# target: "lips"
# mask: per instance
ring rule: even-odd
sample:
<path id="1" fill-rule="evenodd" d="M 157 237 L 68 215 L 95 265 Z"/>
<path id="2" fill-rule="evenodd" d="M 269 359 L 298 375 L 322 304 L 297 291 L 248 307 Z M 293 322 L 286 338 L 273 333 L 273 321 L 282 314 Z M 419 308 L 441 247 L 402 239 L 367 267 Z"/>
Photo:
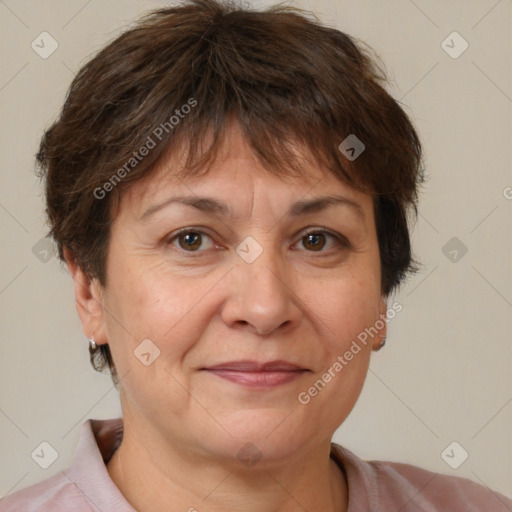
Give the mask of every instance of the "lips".
<path id="1" fill-rule="evenodd" d="M 248 360 L 243 360 L 237 361 L 223 363 L 205 368 L 208 370 L 224 370 L 244 372 L 260 372 L 291 371 L 306 370 L 306 369 L 283 360 L 279 360 L 266 362 L 260 362 Z"/>
<path id="2" fill-rule="evenodd" d="M 242 360 L 217 364 L 203 369 L 208 372 L 226 380 L 248 387 L 259 388 L 269 388 L 279 386 L 291 382 L 310 370 L 283 360 L 278 360 L 266 362 L 262 362 L 247 360 Z"/>

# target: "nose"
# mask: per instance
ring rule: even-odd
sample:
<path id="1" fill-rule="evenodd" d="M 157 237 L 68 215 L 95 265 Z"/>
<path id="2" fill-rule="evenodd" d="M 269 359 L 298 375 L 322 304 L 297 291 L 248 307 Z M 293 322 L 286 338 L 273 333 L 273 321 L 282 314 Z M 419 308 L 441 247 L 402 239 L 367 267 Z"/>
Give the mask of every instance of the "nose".
<path id="1" fill-rule="evenodd" d="M 279 262 L 270 249 L 265 249 L 261 255 L 253 262 L 249 263 L 240 258 L 236 260 L 234 268 L 229 274 L 229 283 L 225 283 L 227 287 L 227 298 L 222 311 L 222 320 L 231 328 L 248 330 L 262 336 L 291 329 L 299 324 L 301 316 L 300 299 L 294 290 L 292 269 L 286 266 L 286 262 Z"/>

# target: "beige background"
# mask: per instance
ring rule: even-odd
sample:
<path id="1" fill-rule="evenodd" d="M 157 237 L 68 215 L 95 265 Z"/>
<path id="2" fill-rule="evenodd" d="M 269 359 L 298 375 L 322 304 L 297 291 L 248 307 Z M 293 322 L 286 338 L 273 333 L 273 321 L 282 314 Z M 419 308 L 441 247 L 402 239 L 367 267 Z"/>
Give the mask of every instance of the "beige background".
<path id="1" fill-rule="evenodd" d="M 512 225 L 511 120 L 512 104 L 511 49 L 512 0 L 495 0 L 322 0 L 295 3 L 312 9 L 326 21 L 371 44 L 383 58 L 394 84 L 390 90 L 412 115 L 423 140 L 429 181 L 421 198 L 420 217 L 413 234 L 414 251 L 426 267 L 393 298 L 403 304 L 403 310 L 390 324 L 387 348 L 373 356 L 367 382 L 355 409 L 334 438 L 364 458 L 407 462 L 439 472 L 467 477 L 512 497 Z M 81 424 L 86 419 L 120 416 L 119 398 L 108 376 L 95 373 L 89 365 L 87 347 L 75 309 L 71 280 L 53 256 L 46 264 L 32 250 L 46 233 L 40 184 L 33 174 L 33 159 L 42 131 L 56 115 L 71 79 L 85 60 L 142 12 L 166 2 L 129 0 L 49 1 L 7 0 L 0 2 L 0 32 L 3 59 L 0 80 L 0 105 L 2 118 L 0 217 L 2 229 L 2 264 L 0 270 L 1 347 L 0 370 L 0 497 L 54 474 L 71 463 Z M 44 440 L 60 453 L 54 464 L 44 471 L 31 459 L 31 452 Z M 458 469 L 449 468 L 440 454 L 452 441 L 457 441 L 470 455 Z M 48 59 L 42 59 L 30 46 L 42 31 L 48 31 L 60 46 Z M 470 45 L 457 59 L 450 57 L 440 44 L 454 30 Z M 454 236 L 467 247 L 467 254 L 454 263 L 443 252 L 443 247 Z M 449 41 L 453 51 L 461 50 L 461 40 Z"/>

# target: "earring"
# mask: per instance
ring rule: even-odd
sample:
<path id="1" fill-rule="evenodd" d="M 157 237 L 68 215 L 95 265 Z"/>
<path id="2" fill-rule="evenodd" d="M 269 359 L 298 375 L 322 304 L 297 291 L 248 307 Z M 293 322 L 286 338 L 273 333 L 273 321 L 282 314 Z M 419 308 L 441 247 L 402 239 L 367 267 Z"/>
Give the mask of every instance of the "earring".
<path id="1" fill-rule="evenodd" d="M 377 351 L 381 350 L 384 347 L 386 343 L 386 337 L 384 337 L 381 341 L 381 342 L 377 349 L 375 350 Z"/>
<path id="2" fill-rule="evenodd" d="M 96 342 L 95 341 L 93 336 L 91 334 L 91 339 L 89 339 L 89 350 L 92 351 L 96 350 L 97 346 Z"/>

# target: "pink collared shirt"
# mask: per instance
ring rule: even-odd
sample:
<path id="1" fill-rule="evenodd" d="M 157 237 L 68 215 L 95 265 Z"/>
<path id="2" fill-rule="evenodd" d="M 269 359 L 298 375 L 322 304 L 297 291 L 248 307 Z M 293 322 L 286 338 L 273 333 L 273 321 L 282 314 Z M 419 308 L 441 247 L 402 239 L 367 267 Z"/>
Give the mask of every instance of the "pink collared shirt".
<path id="1" fill-rule="evenodd" d="M 467 479 L 435 473 L 407 464 L 379 461 L 364 461 L 342 446 L 332 443 L 331 456 L 345 472 L 348 482 L 349 512 L 512 512 L 512 499 Z M 71 467 L 46 480 L 11 494 L 0 500 L 0 512 L 137 512 L 126 500 L 108 474 L 106 465 L 121 442 L 123 434 L 122 418 L 106 420 L 87 420 L 82 427 L 74 461 Z"/>

